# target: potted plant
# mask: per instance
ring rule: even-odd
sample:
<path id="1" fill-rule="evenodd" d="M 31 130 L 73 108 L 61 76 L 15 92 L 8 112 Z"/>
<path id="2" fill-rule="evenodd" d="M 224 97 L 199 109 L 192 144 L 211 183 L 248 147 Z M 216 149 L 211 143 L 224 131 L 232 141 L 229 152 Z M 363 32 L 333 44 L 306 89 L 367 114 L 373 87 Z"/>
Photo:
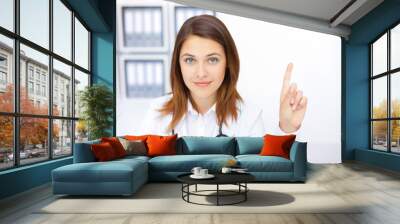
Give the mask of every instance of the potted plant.
<path id="1" fill-rule="evenodd" d="M 103 137 L 110 136 L 110 134 L 107 130 L 112 126 L 113 104 L 113 94 L 109 88 L 102 84 L 96 84 L 87 87 L 79 94 L 80 98 L 79 105 L 82 110 L 82 116 L 83 122 L 80 123 L 85 125 L 87 128 L 89 140 L 97 139 Z"/>

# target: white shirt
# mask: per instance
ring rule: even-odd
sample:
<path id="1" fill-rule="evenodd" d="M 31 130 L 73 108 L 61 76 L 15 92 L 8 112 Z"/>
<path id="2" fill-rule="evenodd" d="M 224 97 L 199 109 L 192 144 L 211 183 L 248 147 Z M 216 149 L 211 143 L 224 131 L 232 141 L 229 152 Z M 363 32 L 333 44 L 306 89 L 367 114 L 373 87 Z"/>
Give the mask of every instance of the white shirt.
<path id="1" fill-rule="evenodd" d="M 228 119 L 228 125 L 222 124 L 222 133 L 230 137 L 245 136 L 260 137 L 266 135 L 262 115 L 262 110 L 254 105 L 246 102 L 240 102 L 238 106 L 238 117 L 236 121 L 232 121 L 232 119 Z M 204 115 L 196 112 L 188 99 L 188 109 L 186 113 L 174 128 L 175 133 L 179 136 L 209 136 L 216 137 L 219 133 L 219 127 L 216 116 L 216 107 L 215 103 Z M 142 124 L 141 134 L 168 135 L 172 135 L 172 131 L 167 132 L 167 128 L 172 119 L 172 115 L 163 116 L 156 110 L 159 109 L 173 96 L 170 94 L 155 99 L 151 102 L 149 110 Z M 279 122 L 277 121 L 276 127 L 273 127 L 272 132 L 267 134 L 286 135 L 278 126 Z"/>

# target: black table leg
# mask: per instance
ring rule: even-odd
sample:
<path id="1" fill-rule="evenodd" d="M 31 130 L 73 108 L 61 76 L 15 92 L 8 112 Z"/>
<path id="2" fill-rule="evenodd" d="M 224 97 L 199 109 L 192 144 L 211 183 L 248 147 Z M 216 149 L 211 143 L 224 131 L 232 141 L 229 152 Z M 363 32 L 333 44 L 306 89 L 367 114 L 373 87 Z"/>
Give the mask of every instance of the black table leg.
<path id="1" fill-rule="evenodd" d="M 217 206 L 219 206 L 219 184 L 217 184 Z"/>
<path id="2" fill-rule="evenodd" d="M 247 181 L 245 184 L 245 200 L 243 201 L 247 201 L 247 191 L 248 193 L 247 185 Z"/>

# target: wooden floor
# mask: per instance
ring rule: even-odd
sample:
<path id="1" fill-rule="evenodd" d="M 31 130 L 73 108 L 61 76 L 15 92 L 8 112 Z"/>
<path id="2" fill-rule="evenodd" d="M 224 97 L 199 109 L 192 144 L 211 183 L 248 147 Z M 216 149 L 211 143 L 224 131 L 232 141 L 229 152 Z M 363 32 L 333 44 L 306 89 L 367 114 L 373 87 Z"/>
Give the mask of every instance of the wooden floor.
<path id="1" fill-rule="evenodd" d="M 0 223 L 26 223 L 30 224 L 71 223 L 85 223 L 126 224 L 130 223 L 147 224 L 178 224 L 182 223 L 215 224 L 226 223 L 233 224 L 244 223 L 248 224 L 271 223 L 302 223 L 306 224 L 319 223 L 359 223 L 400 224 L 400 174 L 358 163 L 348 163 L 323 165 L 311 164 L 308 173 L 308 183 L 316 183 L 324 187 L 347 201 L 361 201 L 367 204 L 361 213 L 353 214 L 247 214 L 143 214 L 38 214 L 32 213 L 35 209 L 48 203 L 54 199 L 49 185 L 42 186 L 33 190 L 18 195 L 0 202 Z"/>

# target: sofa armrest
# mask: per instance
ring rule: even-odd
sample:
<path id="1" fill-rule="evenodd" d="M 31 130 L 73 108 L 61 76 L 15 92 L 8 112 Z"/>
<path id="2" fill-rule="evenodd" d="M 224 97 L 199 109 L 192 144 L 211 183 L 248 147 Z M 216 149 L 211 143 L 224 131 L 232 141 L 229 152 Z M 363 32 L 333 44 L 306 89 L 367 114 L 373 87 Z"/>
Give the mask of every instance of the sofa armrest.
<path id="1" fill-rule="evenodd" d="M 290 159 L 293 163 L 294 169 L 293 173 L 293 177 L 295 181 L 305 181 L 306 179 L 307 165 L 307 143 L 305 142 L 301 142 L 295 141 L 292 145 L 290 151 Z"/>
<path id="2" fill-rule="evenodd" d="M 99 140 L 94 140 L 96 141 L 91 141 L 79 143 L 75 143 L 74 145 L 73 162 L 74 163 L 78 163 L 95 162 L 96 160 L 91 150 L 91 146 L 92 144 L 96 144 L 100 142 Z"/>

